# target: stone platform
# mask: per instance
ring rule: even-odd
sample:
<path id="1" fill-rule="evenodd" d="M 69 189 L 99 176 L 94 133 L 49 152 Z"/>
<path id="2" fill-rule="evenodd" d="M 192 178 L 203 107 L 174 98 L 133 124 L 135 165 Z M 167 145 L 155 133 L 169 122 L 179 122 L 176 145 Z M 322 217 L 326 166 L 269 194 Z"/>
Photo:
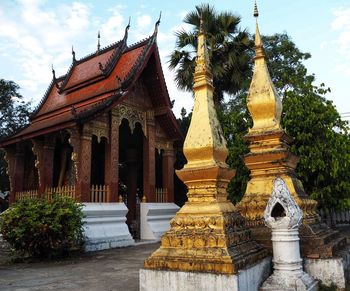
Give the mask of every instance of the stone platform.
<path id="1" fill-rule="evenodd" d="M 141 203 L 140 206 L 141 233 L 141 240 L 153 240 L 160 241 L 161 236 L 170 229 L 170 221 L 175 215 L 179 208 L 176 204 L 172 203 Z"/>
<path id="2" fill-rule="evenodd" d="M 329 286 L 333 283 L 337 286 L 338 290 L 350 290 L 350 245 L 348 245 L 342 250 L 336 252 L 334 257 L 325 259 L 316 259 L 306 258 L 304 261 L 304 267 L 306 272 L 307 272 L 316 279 L 321 280 L 324 285 Z"/>
<path id="3" fill-rule="evenodd" d="M 140 291 L 159 291 L 170 290 L 193 291 L 193 290 L 200 291 L 253 291 L 258 290 L 262 282 L 269 276 L 271 268 L 271 258 L 268 257 L 253 265 L 239 271 L 238 274 L 231 275 L 208 273 L 175 271 L 140 269 Z"/>
<path id="4" fill-rule="evenodd" d="M 346 245 L 346 236 L 338 230 L 329 228 L 328 226 L 321 222 L 317 222 L 312 224 L 307 224 L 303 223 L 300 228 L 300 244 L 302 257 L 314 259 L 326 259 L 331 258 L 336 255 L 339 251 L 345 249 Z M 271 230 L 264 225 L 261 221 L 251 222 L 253 221 L 248 221 L 253 237 L 258 243 L 262 245 L 272 253 Z"/>
<path id="5" fill-rule="evenodd" d="M 94 251 L 118 247 L 129 246 L 134 244 L 134 241 L 129 231 L 126 221 L 126 215 L 128 210 L 124 203 L 84 203 L 83 212 L 85 214 L 84 223 L 84 230 L 86 238 L 85 251 Z"/>

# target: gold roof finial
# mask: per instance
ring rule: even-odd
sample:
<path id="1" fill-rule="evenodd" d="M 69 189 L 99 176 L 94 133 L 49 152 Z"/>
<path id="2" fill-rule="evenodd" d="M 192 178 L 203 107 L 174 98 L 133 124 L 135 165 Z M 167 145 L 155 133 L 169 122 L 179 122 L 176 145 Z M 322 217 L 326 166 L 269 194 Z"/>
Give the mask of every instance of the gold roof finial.
<path id="1" fill-rule="evenodd" d="M 282 104 L 270 76 L 266 62 L 266 58 L 263 47 L 257 19 L 259 15 L 257 5 L 255 0 L 254 9 L 254 16 L 256 20 L 255 49 L 256 54 L 254 60 L 255 64 L 253 76 L 248 95 L 248 108 L 253 120 L 253 127 L 248 131 L 255 133 L 276 130 L 281 130 L 281 125 L 280 125 L 282 109 Z"/>

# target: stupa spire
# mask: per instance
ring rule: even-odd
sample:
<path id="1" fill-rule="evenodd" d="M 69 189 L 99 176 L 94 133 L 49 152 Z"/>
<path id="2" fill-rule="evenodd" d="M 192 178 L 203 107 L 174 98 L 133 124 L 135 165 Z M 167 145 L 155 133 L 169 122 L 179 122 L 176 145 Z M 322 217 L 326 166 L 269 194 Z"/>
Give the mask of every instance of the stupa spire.
<path id="1" fill-rule="evenodd" d="M 248 95 L 248 109 L 251 114 L 253 121 L 253 126 L 248 132 L 259 132 L 275 130 L 281 130 L 280 121 L 281 123 L 282 104 L 274 85 L 271 79 L 266 62 L 266 57 L 264 51 L 258 23 L 258 18 L 259 14 L 256 2 L 254 3 L 254 16 L 256 20 L 255 47 L 254 70 L 253 76 Z"/>
<path id="2" fill-rule="evenodd" d="M 208 50 L 206 43 L 206 37 L 204 28 L 203 17 L 201 16 L 198 38 L 196 65 L 194 75 L 194 88 L 195 102 L 190 127 L 184 143 L 184 153 L 189 163 L 184 167 L 190 167 L 199 163 L 199 156 L 201 165 L 211 166 L 221 164 L 226 166 L 225 161 L 227 154 L 226 142 L 220 125 L 217 116 L 213 100 L 213 76 L 212 76 Z"/>

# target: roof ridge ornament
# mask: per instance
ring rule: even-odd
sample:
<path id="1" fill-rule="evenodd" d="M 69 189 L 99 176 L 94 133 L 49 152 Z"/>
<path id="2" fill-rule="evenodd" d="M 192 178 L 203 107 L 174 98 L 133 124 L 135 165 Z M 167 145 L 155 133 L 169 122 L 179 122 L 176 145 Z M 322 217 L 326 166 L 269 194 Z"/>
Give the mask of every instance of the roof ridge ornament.
<path id="1" fill-rule="evenodd" d="M 59 90 L 60 88 L 59 84 L 57 82 L 56 74 L 52 63 L 52 67 L 53 81 L 52 82 L 54 83 L 56 88 Z"/>
<path id="2" fill-rule="evenodd" d="M 76 58 L 74 48 L 72 44 L 72 55 L 73 63 L 76 63 Z"/>
<path id="3" fill-rule="evenodd" d="M 247 106 L 253 120 L 253 127 L 249 129 L 249 133 L 255 134 L 258 133 L 262 133 L 268 131 L 282 130 L 281 125 L 282 104 L 269 73 L 266 61 L 266 56 L 263 47 L 263 45 L 259 29 L 258 19 L 259 13 L 257 5 L 255 0 L 254 9 L 254 16 L 256 20 L 255 47 L 254 68 L 253 77 L 249 88 Z"/>
<path id="4" fill-rule="evenodd" d="M 129 15 L 129 19 L 128 24 L 125 29 L 127 31 L 128 31 L 130 27 L 131 18 Z"/>
<path id="5" fill-rule="evenodd" d="M 56 81 L 56 76 L 55 71 L 52 63 L 52 68 L 53 80 Z"/>
<path id="6" fill-rule="evenodd" d="M 98 31 L 98 39 L 97 48 L 97 52 L 101 51 L 100 50 L 101 45 L 100 44 L 100 40 L 101 36 L 100 35 L 100 31 Z"/>
<path id="7" fill-rule="evenodd" d="M 125 31 L 123 39 L 123 41 L 125 44 L 128 37 L 128 33 L 130 26 L 131 18 L 129 15 L 129 20 L 127 26 L 125 27 Z"/>
<path id="8" fill-rule="evenodd" d="M 160 11 L 159 17 L 156 23 L 155 22 L 154 35 L 157 35 L 158 31 L 158 28 L 160 24 L 161 20 L 162 11 Z"/>

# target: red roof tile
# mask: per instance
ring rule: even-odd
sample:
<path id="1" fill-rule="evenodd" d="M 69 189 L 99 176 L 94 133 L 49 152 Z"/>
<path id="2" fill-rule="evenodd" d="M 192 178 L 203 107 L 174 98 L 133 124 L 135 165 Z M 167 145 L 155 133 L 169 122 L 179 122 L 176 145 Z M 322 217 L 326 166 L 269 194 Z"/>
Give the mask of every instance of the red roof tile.
<path id="1" fill-rule="evenodd" d="M 71 126 L 70 123 L 74 124 L 76 115 L 83 114 L 95 111 L 107 104 L 109 106 L 118 100 L 116 93 L 119 89 L 121 85 L 120 80 L 127 81 L 123 93 L 126 94 L 131 82 L 138 72 L 144 65 L 140 63 L 145 61 L 145 55 L 154 43 L 155 35 L 127 49 L 124 41 L 103 50 L 98 54 L 89 56 L 77 62 L 68 73 L 65 77 L 60 78 L 58 82 L 58 87 L 63 89 L 58 89 L 53 81 L 50 86 L 34 116 L 32 117 L 30 125 L 13 136 L 9 137 L 3 144 L 10 144 L 26 136 L 26 138 L 54 130 L 58 130 L 60 125 Z M 110 67 L 111 71 L 107 73 L 103 74 L 100 68 L 99 63 L 105 68 L 107 63 L 115 68 Z M 126 50 L 121 55 L 117 55 L 119 49 Z M 118 56 L 114 60 L 116 64 L 110 62 L 111 58 Z M 165 93 L 165 98 L 169 98 L 166 92 L 160 91 L 156 93 Z M 71 113 L 74 106 L 75 114 Z M 159 71 L 159 67 L 153 68 Z"/>
<path id="2" fill-rule="evenodd" d="M 73 67 L 73 70 L 65 87 L 66 88 L 72 87 L 85 81 L 101 75 L 102 72 L 99 68 L 99 64 L 100 62 L 104 68 L 108 60 L 116 49 L 120 48 L 116 48 L 108 51 L 102 54 L 96 56 Z"/>
<path id="3" fill-rule="evenodd" d="M 125 52 L 121 57 L 114 71 L 118 76 L 119 78 L 123 80 L 127 75 L 135 64 L 138 58 L 141 54 L 143 50 L 144 48 L 145 50 L 145 45 L 137 48 L 136 49 Z"/>

